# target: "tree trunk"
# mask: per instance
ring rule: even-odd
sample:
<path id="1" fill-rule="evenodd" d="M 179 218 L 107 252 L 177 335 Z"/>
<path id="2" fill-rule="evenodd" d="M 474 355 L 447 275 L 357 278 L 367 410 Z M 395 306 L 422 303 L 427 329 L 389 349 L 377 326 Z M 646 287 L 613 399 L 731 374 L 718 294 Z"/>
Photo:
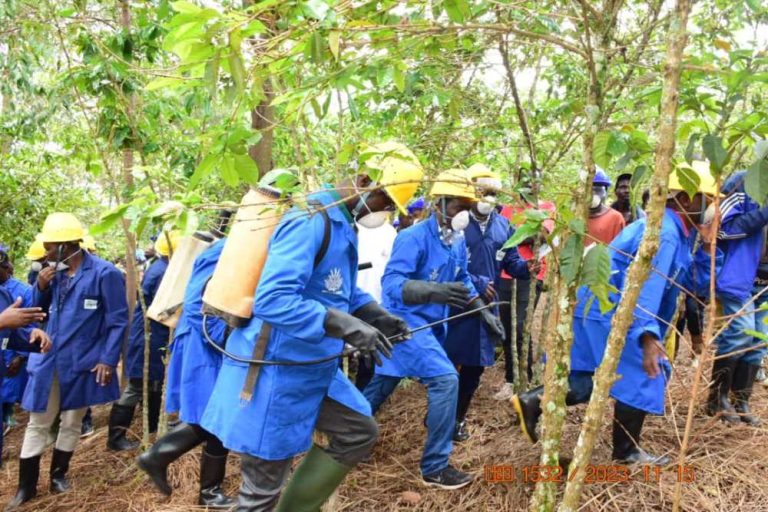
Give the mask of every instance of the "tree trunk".
<path id="1" fill-rule="evenodd" d="M 525 390 L 520 386 L 520 366 L 519 357 L 517 349 L 517 331 L 516 327 L 517 323 L 517 279 L 512 279 L 511 282 L 510 319 L 510 324 L 508 327 L 510 330 L 510 346 L 512 366 L 514 389 L 517 394 Z"/>
<path id="2" fill-rule="evenodd" d="M 651 186 L 652 194 L 645 233 L 636 257 L 629 267 L 620 303 L 611 323 L 611 328 L 604 357 L 594 377 L 594 387 L 569 471 L 569 475 L 562 504 L 558 510 L 562 512 L 569 512 L 577 510 L 584 481 L 585 468 L 590 461 L 597 435 L 603 421 L 608 394 L 616 378 L 616 370 L 629 328 L 634 318 L 634 312 L 642 286 L 649 274 L 651 262 L 658 249 L 660 231 L 666 203 L 668 177 L 672 169 L 672 158 L 674 153 L 681 61 L 687 38 L 686 26 L 690 7 L 689 0 L 678 0 L 671 21 L 669 32 L 658 140 L 655 159 L 655 167 Z"/>

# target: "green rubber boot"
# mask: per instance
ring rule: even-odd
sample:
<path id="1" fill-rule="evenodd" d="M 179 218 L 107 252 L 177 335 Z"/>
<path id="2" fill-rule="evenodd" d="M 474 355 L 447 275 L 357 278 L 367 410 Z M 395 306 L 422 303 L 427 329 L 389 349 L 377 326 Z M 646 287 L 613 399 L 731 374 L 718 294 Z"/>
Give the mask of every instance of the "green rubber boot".
<path id="1" fill-rule="evenodd" d="M 341 464 L 335 460 L 322 449 L 315 445 L 307 454 L 295 471 L 291 480 L 283 492 L 276 508 L 276 512 L 319 512 L 322 506 L 344 479 L 347 473 L 351 471 L 352 467 Z"/>

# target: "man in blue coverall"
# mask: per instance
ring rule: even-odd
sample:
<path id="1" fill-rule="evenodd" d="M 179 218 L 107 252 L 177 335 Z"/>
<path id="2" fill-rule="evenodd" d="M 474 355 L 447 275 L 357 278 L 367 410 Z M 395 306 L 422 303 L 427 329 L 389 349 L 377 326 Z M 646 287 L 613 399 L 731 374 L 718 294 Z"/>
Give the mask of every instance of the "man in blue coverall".
<path id="1" fill-rule="evenodd" d="M 113 265 L 82 250 L 80 244 L 84 236 L 84 231 L 78 219 L 70 213 L 52 213 L 47 217 L 42 230 L 42 239 L 51 265 L 40 272 L 33 293 L 33 304 L 48 311 L 46 330 L 52 341 L 52 348 L 47 354 L 31 354 L 28 363 L 29 380 L 22 400 L 22 408 L 31 411 L 20 454 L 18 491 L 5 510 L 12 510 L 36 496 L 41 453 L 47 448 L 51 427 L 58 416 L 61 420 L 51 464 L 51 492 L 58 493 L 69 491 L 70 485 L 66 477 L 71 458 L 80 435 L 82 418 L 88 406 L 115 401 L 119 396 L 118 381 L 113 378 L 127 324 L 127 304 L 123 277 Z"/>
<path id="2" fill-rule="evenodd" d="M 14 424 L 13 416 L 14 405 L 21 400 L 27 378 L 26 363 L 28 355 L 27 351 L 6 350 L 0 362 L 4 367 L 6 373 L 5 378 L 0 386 L 0 402 L 2 406 L 3 422 L 6 428 Z M 13 299 L 22 298 L 22 306 L 27 307 L 31 306 L 31 287 L 13 277 L 13 267 L 8 254 L 4 251 L 0 251 L 0 286 L 9 292 Z"/>
<path id="3" fill-rule="evenodd" d="M 496 196 L 501 190 L 502 185 L 500 176 L 481 164 L 475 164 L 467 170 L 482 200 L 473 204 L 470 214 L 470 223 L 463 232 L 468 252 L 468 273 L 476 290 L 489 302 L 496 300 L 496 285 L 503 269 L 516 278 L 529 278 L 527 263 L 520 258 L 516 248 L 501 249 L 514 232 L 507 219 L 495 210 Z M 495 348 L 504 338 L 495 338 L 495 331 L 490 329 L 477 315 L 458 319 L 449 323 L 447 336 L 443 344 L 447 355 L 459 372 L 458 396 L 454 442 L 462 442 L 469 438 L 465 419 L 473 396 L 479 385 L 484 369 L 495 364 Z M 459 314 L 462 310 L 451 308 L 450 317 Z M 498 309 L 494 307 L 494 313 L 498 315 Z"/>
<path id="4" fill-rule="evenodd" d="M 143 392 L 145 331 L 144 314 L 141 301 L 137 301 L 131 325 L 127 352 L 124 362 L 129 381 L 119 400 L 114 403 L 110 412 L 107 442 L 108 449 L 119 451 L 136 449 L 139 445 L 139 441 L 130 441 L 125 437 L 132 421 L 136 405 L 142 400 Z M 150 333 L 149 376 L 148 410 L 149 433 L 157 432 L 162 397 L 162 390 L 165 373 L 164 357 L 169 337 L 169 327 L 150 318 L 149 323 Z M 163 232 L 154 244 L 158 256 L 144 273 L 140 291 L 143 295 L 143 303 L 149 308 L 159 288 L 168 266 L 169 258 L 176 247 L 179 237 L 177 232 L 167 233 Z"/>
<path id="5" fill-rule="evenodd" d="M 677 299 L 681 289 L 695 291 L 708 287 L 710 265 L 709 244 L 705 242 L 693 258 L 690 229 L 699 228 L 704 243 L 709 236 L 707 226 L 701 225 L 706 207 L 706 196 L 718 193 L 710 171 L 695 170 L 700 180 L 698 191 L 691 200 L 680 184 L 676 173 L 670 177 L 667 204 L 662 223 L 659 248 L 652 262 L 651 274 L 643 285 L 617 370 L 621 377 L 612 387 L 611 396 L 616 399 L 613 428 L 613 459 L 622 464 L 638 463 L 663 465 L 669 462 L 669 456 L 653 456 L 639 447 L 641 430 L 647 413 L 659 415 L 664 413 L 665 387 L 672 370 L 662 345 L 677 307 Z M 613 293 L 610 298 L 615 307 L 603 316 L 600 311 L 598 302 L 587 288 L 579 289 L 573 324 L 574 341 L 571 353 L 571 370 L 566 405 L 586 403 L 591 396 L 594 372 L 601 363 L 610 331 L 612 317 L 621 296 Z M 624 289 L 626 272 L 643 238 L 647 221 L 641 218 L 626 228 L 612 241 L 611 284 L 620 292 Z M 518 415 L 523 433 L 533 442 L 538 439 L 535 430 L 541 411 L 542 386 L 512 397 L 512 404 Z"/>
<path id="6" fill-rule="evenodd" d="M 380 178 L 375 183 L 370 176 L 362 174 L 309 197 L 315 206 L 311 209 L 296 207 L 285 214 L 271 237 L 268 253 L 256 291 L 251 318 L 245 326 L 235 329 L 227 340 L 226 349 L 238 357 L 252 358 L 258 339 L 267 341 L 263 360 L 296 362 L 326 360 L 310 364 L 262 366 L 255 384 L 247 385 L 250 365 L 225 357 L 200 425 L 218 437 L 228 449 L 241 452 L 242 483 L 238 499 L 238 511 L 269 511 L 277 505 L 279 511 L 318 510 L 357 463 L 368 457 L 379 433 L 366 400 L 347 378 L 339 379 L 338 358 L 347 343 L 364 356 L 377 358 L 379 350 L 388 357 L 391 345 L 385 336 L 408 335 L 406 323 L 392 315 L 356 287 L 358 261 L 355 221 L 371 228 L 381 225 L 396 208 L 402 212 L 423 178 L 421 166 L 410 150 L 392 142 L 375 149 Z M 309 449 L 284 492 L 280 495 L 295 456 Z M 330 437 L 327 447 L 311 446 L 315 428 Z M 308 215 L 310 211 L 323 207 L 328 219 L 319 212 Z M 324 244 L 327 250 L 315 261 Z"/>
<path id="7" fill-rule="evenodd" d="M 452 169 L 439 174 L 430 191 L 433 208 L 430 218 L 399 233 L 382 280 L 384 308 L 404 318 L 412 329 L 443 320 L 448 316 L 448 307 L 476 309 L 484 305 L 467 271 L 467 250 L 462 233 L 469 223 L 469 211 L 476 199 L 475 189 L 466 171 Z M 403 377 L 416 377 L 427 387 L 428 405 L 426 421 L 427 437 L 421 462 L 422 477 L 425 484 L 446 489 L 457 489 L 471 483 L 472 476 L 449 465 L 456 414 L 458 383 L 457 373 L 441 344 L 446 338 L 447 325 L 441 324 L 414 334 L 413 340 L 395 346 L 392 357 L 384 362 L 363 392 L 375 413 L 392 393 Z M 489 327 L 492 336 L 504 336 L 501 322 L 488 308 L 479 313 Z"/>
<path id="8" fill-rule="evenodd" d="M 14 353 L 41 351 L 48 351 L 50 347 L 50 339 L 44 331 L 30 326 L 44 319 L 45 315 L 40 308 L 21 308 L 23 300 L 19 297 L 14 298 L 6 289 L 0 286 L 0 362 L 6 351 Z M 0 423 L 0 469 L 2 466 L 2 453 L 4 432 Z M 5 375 L 5 366 L 0 364 L 0 388 L 3 383 Z"/>
<path id="9" fill-rule="evenodd" d="M 718 246 L 724 253 L 723 267 L 716 280 L 717 305 L 722 309 L 722 316 L 733 316 L 716 341 L 716 357 L 713 366 L 711 387 L 707 410 L 710 415 L 717 415 L 728 424 L 742 422 L 755 426 L 760 425 L 760 420 L 751 414 L 749 403 L 754 381 L 766 351 L 764 342 L 746 331 L 760 331 L 755 312 L 755 304 L 752 300 L 753 287 L 765 242 L 764 230 L 768 222 L 768 205 L 762 207 L 746 194 L 744 186 L 747 171 L 739 171 L 728 178 L 722 187 L 722 193 L 727 196 L 720 205 L 721 225 L 718 235 Z M 730 401 L 729 392 L 733 392 L 735 404 Z"/>

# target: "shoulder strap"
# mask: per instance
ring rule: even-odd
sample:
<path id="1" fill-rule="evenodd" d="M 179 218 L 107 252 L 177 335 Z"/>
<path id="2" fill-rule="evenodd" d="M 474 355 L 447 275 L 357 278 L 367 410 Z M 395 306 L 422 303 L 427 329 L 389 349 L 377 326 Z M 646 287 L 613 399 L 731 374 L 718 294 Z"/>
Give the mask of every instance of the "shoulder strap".
<path id="1" fill-rule="evenodd" d="M 313 200 L 309 202 L 322 216 L 324 220 L 324 233 L 320 248 L 315 256 L 313 265 L 315 269 L 326 255 L 330 243 L 331 231 L 331 222 L 328 214 L 323 204 L 318 201 Z"/>

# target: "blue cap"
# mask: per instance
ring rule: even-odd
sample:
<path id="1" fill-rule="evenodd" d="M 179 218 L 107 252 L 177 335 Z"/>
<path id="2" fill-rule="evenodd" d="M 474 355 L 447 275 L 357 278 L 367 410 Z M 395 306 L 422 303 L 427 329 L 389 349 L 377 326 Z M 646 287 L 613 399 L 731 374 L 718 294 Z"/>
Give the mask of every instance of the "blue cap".
<path id="1" fill-rule="evenodd" d="M 419 197 L 410 203 L 407 208 L 408 213 L 412 215 L 415 211 L 420 210 L 425 210 L 425 202 L 424 197 Z"/>
<path id="2" fill-rule="evenodd" d="M 598 167 L 595 176 L 593 180 L 593 185 L 603 186 L 610 187 L 611 183 L 610 179 L 606 173 L 602 169 Z"/>

